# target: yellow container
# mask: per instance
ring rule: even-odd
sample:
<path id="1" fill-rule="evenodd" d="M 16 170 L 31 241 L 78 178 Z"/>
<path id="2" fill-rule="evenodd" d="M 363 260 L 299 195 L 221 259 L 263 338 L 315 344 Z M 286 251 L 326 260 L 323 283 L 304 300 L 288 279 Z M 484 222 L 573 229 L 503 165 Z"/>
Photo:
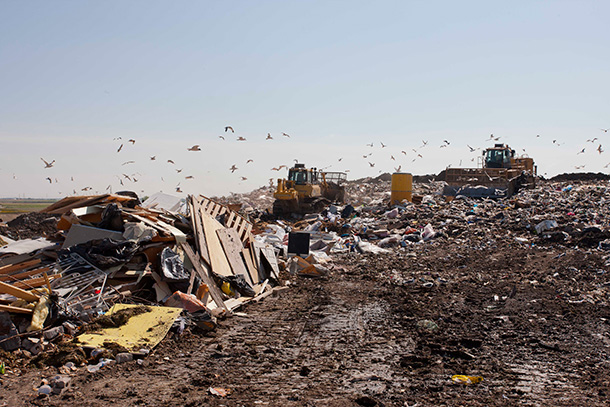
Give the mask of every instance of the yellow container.
<path id="1" fill-rule="evenodd" d="M 412 203 L 412 174 L 408 173 L 393 173 L 391 180 L 391 204 L 397 204 L 401 202 L 405 199 Z"/>

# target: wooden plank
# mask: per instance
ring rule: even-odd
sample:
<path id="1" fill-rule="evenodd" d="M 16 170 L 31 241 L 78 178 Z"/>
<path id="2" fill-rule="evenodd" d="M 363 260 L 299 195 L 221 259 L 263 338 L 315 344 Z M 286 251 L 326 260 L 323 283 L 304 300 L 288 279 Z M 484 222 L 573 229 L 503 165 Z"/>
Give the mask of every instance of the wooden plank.
<path id="1" fill-rule="evenodd" d="M 21 263 L 10 265 L 8 265 L 0 267 L 0 274 L 7 274 L 16 271 L 22 270 L 37 265 L 41 263 L 41 259 L 34 259 L 32 260 L 26 261 Z"/>
<path id="2" fill-rule="evenodd" d="M 249 248 L 246 248 L 242 249 L 242 254 L 244 261 L 245 264 L 249 274 L 254 284 L 258 284 L 260 281 L 260 277 L 256 268 L 252 260 L 252 256 Z"/>
<path id="3" fill-rule="evenodd" d="M 222 208 L 221 207 L 221 206 L 215 203 L 212 204 L 214 204 L 214 208 L 211 214 L 213 218 L 215 218 L 219 215 Z"/>
<path id="4" fill-rule="evenodd" d="M 201 258 L 209 265 L 211 264 L 204 233 L 203 228 L 201 217 L 201 206 L 199 202 L 191 194 L 189 201 L 191 216 L 191 220 L 194 232 L 195 239 L 198 251 Z"/>
<path id="5" fill-rule="evenodd" d="M 249 224 L 245 221 L 239 225 L 239 226 L 238 230 L 237 230 L 241 240 L 245 240 L 246 231 Z"/>
<path id="6" fill-rule="evenodd" d="M 270 265 L 272 269 L 272 271 L 271 276 L 278 280 L 279 276 L 279 266 L 278 266 L 276 257 L 274 249 L 271 247 L 262 247 L 261 250 L 261 257 L 264 257 Z"/>
<path id="7" fill-rule="evenodd" d="M 24 299 L 29 302 L 34 302 L 39 300 L 39 296 L 26 291 L 9 284 L 0 281 L 0 293 L 12 295 L 18 298 Z"/>
<path id="8" fill-rule="evenodd" d="M 145 217 L 134 214 L 130 214 L 130 216 L 150 226 L 159 232 L 163 232 L 165 234 L 170 234 L 167 230 L 159 225 L 155 222 Z"/>
<path id="9" fill-rule="evenodd" d="M 50 271 L 50 267 L 44 267 L 42 268 L 36 269 L 21 273 L 17 274 L 9 275 L 4 275 L 0 276 L 0 281 L 14 281 L 18 280 L 48 271 Z"/>
<path id="10" fill-rule="evenodd" d="M 209 268 L 203 269 L 206 265 L 201 261 L 200 257 L 196 256 L 192 249 L 188 243 L 180 243 L 183 250 L 186 255 L 190 260 L 194 268 L 204 283 L 208 286 L 211 298 L 218 307 L 229 311 L 222 298 L 222 293 L 211 276 Z"/>
<path id="11" fill-rule="evenodd" d="M 224 224 L 228 227 L 233 227 L 234 222 L 235 222 L 239 219 L 236 219 L 235 212 L 231 211 L 230 212 L 229 216 Z"/>
<path id="12" fill-rule="evenodd" d="M 33 314 L 33 310 L 24 308 L 7 305 L 0 305 L 0 311 L 4 311 L 8 312 L 26 314 Z"/>
<path id="13" fill-rule="evenodd" d="M 246 282 L 252 286 L 254 285 L 252 278 L 247 270 L 241 255 L 241 251 L 243 248 L 242 242 L 234 229 L 230 228 L 223 228 L 216 231 L 234 275 L 239 275 L 243 276 Z"/>
<path id="14" fill-rule="evenodd" d="M 22 289 L 37 288 L 46 285 L 46 280 L 44 276 L 38 278 L 26 280 L 18 281 L 12 284 L 13 287 Z M 47 277 L 50 281 L 58 277 L 58 275 L 52 275 Z"/>
<path id="15" fill-rule="evenodd" d="M 163 221 L 157 219 L 157 223 L 165 229 L 175 238 L 177 242 L 185 242 L 186 240 L 186 235 L 179 229 Z"/>
<path id="16" fill-rule="evenodd" d="M 205 236 L 208 247 L 208 251 L 210 256 L 212 271 L 223 276 L 229 276 L 233 275 L 231 268 L 223 249 L 216 231 L 224 228 L 221 224 L 206 213 L 202 213 L 202 218 Z"/>

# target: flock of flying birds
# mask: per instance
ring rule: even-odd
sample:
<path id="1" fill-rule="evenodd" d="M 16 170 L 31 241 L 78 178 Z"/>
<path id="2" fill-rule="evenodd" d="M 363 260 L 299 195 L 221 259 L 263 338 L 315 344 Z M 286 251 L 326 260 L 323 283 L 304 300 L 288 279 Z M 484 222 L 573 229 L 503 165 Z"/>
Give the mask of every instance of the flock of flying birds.
<path id="1" fill-rule="evenodd" d="M 411 148 L 414 156 L 411 162 L 414 163 L 419 159 L 423 159 L 422 150 L 430 145 L 428 141 L 422 139 L 422 144 L 417 148 Z M 122 187 L 125 180 L 135 183 L 141 175 L 139 173 L 129 174 L 122 173 L 122 176 L 116 175 L 115 176 Z M 598 137 L 586 140 L 586 143 L 599 144 L 593 150 L 601 154 L 605 151 L 602 147 L 602 144 L 598 142 Z M 376 163 L 370 158 L 374 152 L 370 152 L 361 156 L 367 161 L 370 168 L 374 168 Z M 41 157 L 44 164 L 44 169 L 54 168 L 56 160 L 48 161 Z M 186 149 L 190 152 L 198 152 L 202 150 L 200 145 L 194 145 Z M 445 148 L 451 145 L 451 141 L 444 139 L 438 148 Z M 501 137 L 492 135 L 484 141 L 488 142 L 491 141 L 495 142 L 499 141 Z M 288 169 L 288 165 L 281 165 L 271 168 L 272 171 L 279 171 L 283 169 Z M 232 126 L 226 126 L 224 130 L 225 134 L 229 133 L 234 134 L 235 132 Z M 227 169 L 232 173 L 234 173 L 239 170 L 236 163 Z M 475 148 L 467 144 L 470 154 L 482 148 L 479 147 Z M 235 140 L 238 142 L 247 142 L 246 138 L 242 136 L 238 136 Z M 84 192 L 94 189 L 88 185 L 79 189 Z M 49 183 L 58 182 L 56 178 L 46 177 L 46 179 Z M 182 193 L 180 182 L 175 187 L 175 192 Z M 129 160 L 122 163 L 122 166 L 136 163 L 134 160 Z M 588 147 L 584 146 L 576 155 L 584 154 Z M 121 143 L 116 152 L 120 154 L 125 144 Z M 184 180 L 190 180 L 194 179 L 194 175 L 185 175 Z M 136 144 L 136 139 L 129 139 L 126 143 L 130 143 L 132 146 Z M 583 164 L 573 167 L 578 170 L 584 169 L 586 165 Z M 397 161 L 396 157 L 390 153 L 389 160 L 393 162 Z M 273 136 L 268 132 L 265 140 L 274 140 Z M 557 146 L 564 145 L 553 138 L 552 143 Z M 399 165 L 393 169 L 399 173 L 403 165 Z M 173 165 L 177 165 L 172 159 L 167 159 L 167 163 Z M 176 173 L 179 174 L 183 172 L 183 168 L 175 168 Z M 289 134 L 282 132 L 281 137 L 291 138 Z M 410 155 L 404 149 L 399 152 L 405 156 Z M 381 150 L 385 149 L 387 145 L 380 141 Z M 248 178 L 239 174 L 241 181 L 246 181 Z M 157 156 L 151 156 L 150 161 L 157 161 Z M 254 159 L 248 159 L 244 165 L 252 163 Z M 122 137 L 115 137 L 113 141 L 121 141 Z M 225 135 L 219 135 L 219 139 L 226 140 Z M 366 144 L 367 147 L 375 147 L 374 143 Z M 269 178 L 269 182 L 272 187 L 274 178 Z M 599 129 L 606 134 L 610 129 Z M 112 186 L 108 184 L 107 191 L 112 191 Z M 325 170 L 333 166 L 330 165 L 320 170 Z M 525 149 L 522 149 L 523 155 L 527 154 Z M 342 161 L 344 157 L 339 157 L 338 162 Z M 608 169 L 610 162 L 603 167 Z M 73 192 L 76 196 L 77 192 L 75 188 Z M 351 172 L 347 168 L 344 172 Z M 540 139 L 540 134 L 535 136 Z M 463 162 L 460 159 L 460 167 Z M 74 177 L 71 177 L 71 181 L 74 181 Z M 295 158 L 294 162 L 299 162 Z M 474 162 L 475 158 L 470 159 Z M 15 174 L 12 178 L 16 179 Z"/>

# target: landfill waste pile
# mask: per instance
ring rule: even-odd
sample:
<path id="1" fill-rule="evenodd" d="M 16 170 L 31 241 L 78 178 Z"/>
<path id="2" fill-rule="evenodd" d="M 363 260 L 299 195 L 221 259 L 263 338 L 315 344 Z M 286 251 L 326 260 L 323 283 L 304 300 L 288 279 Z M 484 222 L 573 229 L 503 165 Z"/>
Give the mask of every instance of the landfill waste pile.
<path id="1" fill-rule="evenodd" d="M 349 183 L 347 205 L 330 205 L 320 213 L 278 219 L 269 214 L 274 192 L 270 186 L 247 194 L 222 197 L 153 195 L 142 203 L 133 193 L 64 198 L 37 214 L 27 214 L 10 224 L 0 224 L 0 236 L 7 244 L 0 249 L 0 320 L 1 401 L 8 405 L 137 405 L 351 405 L 356 406 L 471 405 L 606 405 L 610 387 L 610 310 L 608 303 L 610 284 L 610 204 L 608 180 L 564 178 L 568 181 L 541 180 L 535 189 L 523 191 L 508 199 L 447 198 L 439 194 L 444 183 L 428 176 L 415 181 L 413 201 L 390 205 L 390 177 L 385 175 Z M 36 233 L 28 234 L 20 229 L 31 222 Z"/>

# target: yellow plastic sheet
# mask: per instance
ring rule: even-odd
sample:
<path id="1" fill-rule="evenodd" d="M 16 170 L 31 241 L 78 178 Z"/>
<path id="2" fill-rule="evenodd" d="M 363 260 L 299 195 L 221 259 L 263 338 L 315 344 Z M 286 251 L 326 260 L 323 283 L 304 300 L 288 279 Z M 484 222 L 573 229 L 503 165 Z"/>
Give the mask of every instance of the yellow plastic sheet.
<path id="1" fill-rule="evenodd" d="M 457 375 L 453 375 L 451 378 L 453 382 L 468 385 L 478 383 L 482 381 L 484 377 L 478 376 Z"/>
<path id="2" fill-rule="evenodd" d="M 79 342 L 83 344 L 98 347 L 103 347 L 103 342 L 113 342 L 122 346 L 131 351 L 136 351 L 142 348 L 151 349 L 155 346 L 166 336 L 174 321 L 180 314 L 183 309 L 170 307 L 149 307 L 152 311 L 133 316 L 123 325 L 117 328 L 106 328 L 98 332 L 84 334 L 78 337 Z M 105 315 L 109 315 L 120 310 L 125 309 L 138 307 L 138 305 L 124 304 L 115 304 Z"/>

